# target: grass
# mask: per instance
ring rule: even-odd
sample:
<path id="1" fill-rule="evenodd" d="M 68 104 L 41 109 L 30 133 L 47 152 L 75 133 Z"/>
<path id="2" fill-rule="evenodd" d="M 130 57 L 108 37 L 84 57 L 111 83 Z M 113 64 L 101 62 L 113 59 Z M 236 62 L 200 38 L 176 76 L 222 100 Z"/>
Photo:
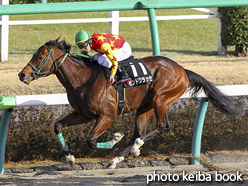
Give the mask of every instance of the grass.
<path id="1" fill-rule="evenodd" d="M 185 20 L 163 21 L 158 21 L 161 55 L 217 55 L 217 47 L 218 43 L 217 39 L 218 29 L 218 19 L 205 19 L 203 20 Z M 33 53 L 44 43 L 51 39 L 55 39 L 60 36 L 61 39 L 65 39 L 69 43 L 73 45 L 72 50 L 73 52 L 77 52 L 78 50 L 74 42 L 74 35 L 80 30 L 87 30 L 92 33 L 97 32 L 109 32 L 109 23 L 80 23 L 76 24 L 60 24 L 38 25 L 16 25 L 10 26 L 9 45 L 10 60 L 15 60 L 21 56 L 27 54 L 31 55 Z M 147 21 L 143 21 L 141 22 L 120 22 L 120 35 L 124 37 L 131 45 L 133 50 L 133 55 L 136 57 L 144 57 L 152 54 L 152 49 L 149 22 Z M 10 16 L 10 20 L 32 20 L 59 19 L 82 18 L 95 18 L 108 17 L 110 12 L 92 12 L 90 13 L 75 13 L 53 14 L 23 15 L 14 15 Z M 206 14 L 189 9 L 177 9 L 173 10 L 156 10 L 156 15 L 177 15 Z M 120 17 L 148 16 L 146 10 L 139 10 L 137 11 L 120 11 Z"/>

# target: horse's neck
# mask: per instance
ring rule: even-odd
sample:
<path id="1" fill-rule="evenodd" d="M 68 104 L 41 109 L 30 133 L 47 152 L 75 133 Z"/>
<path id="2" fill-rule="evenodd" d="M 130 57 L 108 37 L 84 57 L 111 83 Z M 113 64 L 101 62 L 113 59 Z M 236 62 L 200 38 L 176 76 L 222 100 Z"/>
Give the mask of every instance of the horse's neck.
<path id="1" fill-rule="evenodd" d="M 86 81 L 87 82 L 91 75 L 91 69 L 90 69 L 86 66 L 82 64 L 82 65 L 77 63 L 73 61 L 68 57 L 67 57 L 64 62 L 59 68 L 57 73 L 56 74 L 57 77 L 61 83 L 66 89 L 67 90 L 77 89 L 78 87 L 83 85 Z"/>

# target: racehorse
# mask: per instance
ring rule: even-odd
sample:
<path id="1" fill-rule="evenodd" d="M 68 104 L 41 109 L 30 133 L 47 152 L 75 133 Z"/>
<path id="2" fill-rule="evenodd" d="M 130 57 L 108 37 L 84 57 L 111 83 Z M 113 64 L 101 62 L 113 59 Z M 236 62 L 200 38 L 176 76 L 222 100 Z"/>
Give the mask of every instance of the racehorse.
<path id="1" fill-rule="evenodd" d="M 55 74 L 62 85 L 65 87 L 69 102 L 74 109 L 72 113 L 54 124 L 54 130 L 57 136 L 61 148 L 65 155 L 66 159 L 71 165 L 75 164 L 75 157 L 69 153 L 69 149 L 63 137 L 62 132 L 63 127 L 75 125 L 89 122 L 94 119 L 96 120 L 95 124 L 87 141 L 89 146 L 93 148 L 111 148 L 124 136 L 120 133 L 116 133 L 112 141 L 97 143 L 98 137 L 102 135 L 108 127 L 117 117 L 117 97 L 116 90 L 112 85 L 107 82 L 103 69 L 100 65 L 86 65 L 91 59 L 82 56 L 83 61 L 79 61 L 78 57 L 70 54 L 71 45 L 68 44 L 63 40 L 59 42 L 59 37 L 55 40 L 50 40 L 40 47 L 33 55 L 30 61 L 18 75 L 20 80 L 27 84 L 36 79 L 47 76 L 51 74 Z M 168 120 L 167 113 L 169 105 L 176 101 L 189 89 L 192 98 L 198 99 L 195 97 L 203 90 L 210 102 L 219 110 L 229 116 L 234 117 L 239 117 L 243 111 L 237 108 L 243 104 L 227 96 L 218 89 L 210 82 L 203 77 L 191 71 L 184 68 L 172 60 L 168 58 L 160 56 L 151 56 L 139 59 L 149 68 L 153 78 L 153 82 L 138 86 L 126 88 L 126 96 L 125 101 L 131 111 L 136 110 L 134 133 L 129 143 L 119 155 L 113 159 L 110 168 L 115 168 L 117 163 L 123 161 L 126 156 L 131 152 L 136 158 L 140 153 L 139 148 L 146 142 L 170 130 L 170 124 Z M 151 132 L 146 134 L 147 127 L 149 118 L 154 112 L 157 119 L 157 129 Z M 127 114 L 128 110 L 126 106 L 121 114 Z"/>

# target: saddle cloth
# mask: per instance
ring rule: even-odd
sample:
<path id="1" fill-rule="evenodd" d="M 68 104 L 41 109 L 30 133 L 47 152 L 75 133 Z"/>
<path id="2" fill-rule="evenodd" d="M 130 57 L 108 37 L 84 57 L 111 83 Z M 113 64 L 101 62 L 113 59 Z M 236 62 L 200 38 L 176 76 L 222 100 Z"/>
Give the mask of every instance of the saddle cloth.
<path id="1" fill-rule="evenodd" d="M 150 70 L 142 63 L 140 59 L 133 59 L 133 56 L 127 59 L 128 60 L 120 61 L 119 64 L 120 68 L 125 69 L 129 76 L 131 77 L 132 81 L 127 82 L 123 83 L 124 88 L 136 86 L 148 83 L 149 82 L 153 82 L 153 79 Z M 105 67 L 105 71 L 108 77 L 112 74 L 111 73 L 110 69 L 106 68 Z M 117 72 L 116 79 L 120 79 L 120 77 L 118 77 L 118 73 Z M 118 80 L 117 81 L 118 83 Z"/>
<path id="2" fill-rule="evenodd" d="M 145 84 L 149 82 L 153 82 L 153 79 L 150 70 L 142 63 L 140 59 L 135 59 L 128 61 L 120 62 L 120 66 L 125 67 L 126 67 L 126 70 L 130 77 L 131 77 L 132 81 L 126 82 L 124 83 L 124 87 L 130 87 Z"/>

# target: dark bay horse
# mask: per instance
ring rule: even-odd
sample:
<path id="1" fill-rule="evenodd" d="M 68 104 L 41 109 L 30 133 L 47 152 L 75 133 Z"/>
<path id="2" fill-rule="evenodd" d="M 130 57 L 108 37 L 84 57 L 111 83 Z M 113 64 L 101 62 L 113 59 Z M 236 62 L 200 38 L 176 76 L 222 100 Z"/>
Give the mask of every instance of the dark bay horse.
<path id="1" fill-rule="evenodd" d="M 58 39 L 48 42 L 41 46 L 34 54 L 30 61 L 19 74 L 19 79 L 23 82 L 27 84 L 36 79 L 47 76 L 54 73 L 66 90 L 69 102 L 74 109 L 73 112 L 61 120 L 55 123 L 54 130 L 58 138 L 61 148 L 64 153 L 67 161 L 74 166 L 75 160 L 74 156 L 69 154 L 69 149 L 62 135 L 62 128 L 65 127 L 89 122 L 94 119 L 97 120 L 87 141 L 90 147 L 95 148 L 110 148 L 122 138 L 122 134 L 118 133 L 114 135 L 114 139 L 112 141 L 100 143 L 97 142 L 98 137 L 103 134 L 108 127 L 117 117 L 117 95 L 114 87 L 108 83 L 101 66 L 97 65 L 93 65 L 89 66 L 85 65 L 91 59 L 83 58 L 84 62 L 78 60 L 77 57 L 70 54 L 70 46 L 64 41 L 59 41 Z M 240 115 L 242 110 L 236 108 L 242 104 L 227 96 L 221 92 L 210 82 L 201 76 L 189 70 L 185 69 L 172 60 L 168 58 L 160 56 L 151 56 L 140 59 L 148 67 L 152 74 L 154 82 L 143 85 L 126 88 L 126 102 L 130 110 L 136 110 L 135 127 L 132 139 L 122 152 L 114 159 L 110 167 L 114 168 L 116 164 L 121 161 L 131 152 L 134 156 L 138 156 L 140 152 L 139 148 L 147 141 L 170 130 L 170 124 L 167 117 L 167 112 L 169 105 L 179 99 L 189 88 L 191 92 L 191 95 L 194 99 L 200 91 L 203 90 L 211 103 L 219 110 L 229 116 L 236 117 Z M 146 134 L 148 119 L 154 112 L 157 119 L 157 129 L 151 132 Z M 125 107 L 122 114 L 128 113 L 128 109 Z"/>

